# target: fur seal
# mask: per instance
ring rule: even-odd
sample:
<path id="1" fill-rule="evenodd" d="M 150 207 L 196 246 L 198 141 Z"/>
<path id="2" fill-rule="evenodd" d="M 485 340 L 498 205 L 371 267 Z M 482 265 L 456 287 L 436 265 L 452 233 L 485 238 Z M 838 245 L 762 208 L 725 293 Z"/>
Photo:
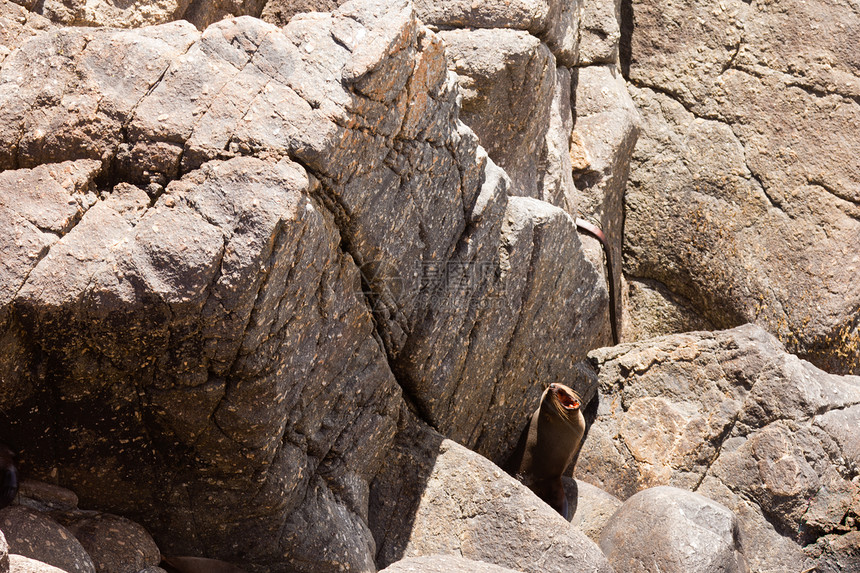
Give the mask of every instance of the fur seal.
<path id="1" fill-rule="evenodd" d="M 14 454 L 11 449 L 0 443 L 0 509 L 10 505 L 15 498 L 18 492 L 18 477 L 17 470 L 14 464 Z"/>
<path id="2" fill-rule="evenodd" d="M 603 233 L 599 227 L 581 218 L 575 218 L 576 228 L 593 236 L 601 243 L 606 259 L 607 281 L 608 285 L 610 321 L 613 344 L 617 345 L 619 341 L 620 326 L 618 320 L 616 310 L 616 304 L 618 296 L 615 290 L 614 273 L 611 254 L 609 246 Z"/>
<path id="3" fill-rule="evenodd" d="M 568 504 L 561 477 L 580 449 L 586 428 L 585 419 L 581 411 L 582 401 L 577 393 L 563 384 L 551 383 L 543 393 L 539 406 L 532 416 L 520 439 L 519 443 L 507 465 L 508 471 L 564 517 L 570 519 Z"/>

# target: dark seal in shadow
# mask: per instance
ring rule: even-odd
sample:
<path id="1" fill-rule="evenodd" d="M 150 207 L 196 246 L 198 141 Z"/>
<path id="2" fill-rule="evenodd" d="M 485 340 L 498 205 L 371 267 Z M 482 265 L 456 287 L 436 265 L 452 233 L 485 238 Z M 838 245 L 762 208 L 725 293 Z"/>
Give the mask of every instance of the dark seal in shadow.
<path id="1" fill-rule="evenodd" d="M 561 477 L 579 452 L 587 425 L 581 410 L 582 402 L 579 394 L 563 384 L 553 383 L 543 393 L 539 406 L 533 414 L 505 468 L 509 472 L 568 520 L 572 517 Z"/>

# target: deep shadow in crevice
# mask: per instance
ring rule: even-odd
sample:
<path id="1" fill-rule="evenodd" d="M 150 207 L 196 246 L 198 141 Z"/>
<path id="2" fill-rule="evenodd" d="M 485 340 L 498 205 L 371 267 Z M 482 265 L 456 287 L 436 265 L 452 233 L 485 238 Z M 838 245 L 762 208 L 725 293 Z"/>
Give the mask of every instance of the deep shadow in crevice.
<path id="1" fill-rule="evenodd" d="M 621 0 L 620 7 L 620 20 L 619 61 L 623 77 L 629 81 L 631 60 L 632 58 L 632 37 L 634 26 L 634 13 L 632 0 Z"/>

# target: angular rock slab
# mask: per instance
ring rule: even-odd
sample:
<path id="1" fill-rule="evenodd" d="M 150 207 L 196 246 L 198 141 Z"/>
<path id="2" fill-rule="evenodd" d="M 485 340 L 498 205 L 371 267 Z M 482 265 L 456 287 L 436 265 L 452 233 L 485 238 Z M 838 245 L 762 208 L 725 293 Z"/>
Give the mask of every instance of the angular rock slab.
<path id="1" fill-rule="evenodd" d="M 315 13 L 295 16 L 283 30 L 249 17 L 221 21 L 201 33 L 181 23 L 134 30 L 67 30 L 48 33 L 27 42 L 0 73 L 0 165 L 10 167 L 84 158 L 102 159 L 105 179 L 135 182 L 157 197 L 164 185 L 208 161 L 250 155 L 272 159 L 294 157 L 321 183 L 314 192 L 334 217 L 347 251 L 360 268 L 363 293 L 368 297 L 391 365 L 434 423 L 455 419 L 462 411 L 474 411 L 471 422 L 481 422 L 490 404 L 483 393 L 471 392 L 472 404 L 434 401 L 436 396 L 457 393 L 461 370 L 482 371 L 484 358 L 474 353 L 461 363 L 478 306 L 487 305 L 487 292 L 501 292 L 504 284 L 491 285 L 502 273 L 499 235 L 506 207 L 505 178 L 489 166 L 474 134 L 457 120 L 457 85 L 447 70 L 443 41 L 419 24 L 408 2 L 351 2 L 332 14 Z M 596 276 L 576 262 L 572 265 L 584 298 L 561 297 L 564 319 L 597 313 L 603 302 Z M 426 336 L 449 320 L 465 325 L 459 338 L 448 337 L 439 355 L 453 354 L 455 365 L 415 360 L 437 341 Z M 561 372 L 537 360 L 516 373 L 509 393 L 521 395 Z M 574 362 L 598 344 L 591 335 L 576 338 L 564 327 L 552 341 Z M 515 439 L 506 432 L 484 434 L 484 451 L 494 457 Z M 520 399 L 503 404 L 500 418 L 521 424 L 527 416 Z M 437 426 L 447 433 L 456 432 L 474 446 L 481 435 L 474 427 Z M 516 313 L 496 312 L 502 329 L 510 333 L 521 323 Z M 571 226 L 563 231 L 572 261 L 576 261 L 577 240 Z M 551 60 L 552 56 L 535 39 L 530 46 Z M 522 282 L 526 268 L 507 273 Z M 171 289 L 171 284 L 152 285 L 159 292 Z M 495 378 L 500 373 L 492 370 L 478 379 Z M 26 56 L 33 51 L 44 55 L 37 60 Z M 196 289 L 206 276 L 194 278 Z M 435 284 L 441 269 L 444 284 Z M 429 390 L 420 384 L 433 379 Z M 44 101 L 37 111 L 32 101 Z"/>
<path id="2" fill-rule="evenodd" d="M 439 435 L 417 421 L 402 417 L 397 441 L 386 464 L 386 468 L 373 484 L 371 511 L 374 516 L 370 521 L 379 547 L 378 565 L 385 566 L 402 558 L 444 554 L 460 556 L 524 572 L 557 571 L 612 572 L 611 568 L 597 546 L 578 529 L 572 526 L 524 486 L 485 458 Z"/>
<path id="3" fill-rule="evenodd" d="M 106 506 L 144 522 L 168 551 L 187 552 L 200 544 L 233 557 L 239 547 L 248 561 L 263 560 L 276 570 L 286 551 L 281 546 L 285 520 L 310 492 L 342 488 L 370 478 L 386 438 L 393 433 L 399 389 L 390 373 L 361 293 L 358 269 L 338 248 L 340 238 L 330 214 L 308 196 L 313 185 L 302 168 L 286 160 L 276 164 L 246 157 L 229 161 L 210 163 L 169 186 L 154 204 L 141 189 L 122 183 L 89 209 L 37 264 L 11 304 L 12 321 L 6 335 L 20 347 L 37 349 L 41 368 L 31 362 L 4 392 L 20 398 L 14 407 L 29 413 L 11 416 L 4 432 L 34 470 L 53 466 L 88 504 Z M 359 529 L 363 512 L 359 495 L 344 512 Z M 299 537 L 318 535 L 313 527 L 305 527 Z M 54 432 L 59 419 L 67 428 Z M 314 524 L 325 530 L 322 516 Z"/>
<path id="4" fill-rule="evenodd" d="M 666 484 L 694 491 L 728 506 L 739 518 L 743 547 L 751 570 L 776 571 L 794 568 L 806 559 L 801 549 L 825 535 L 843 535 L 855 529 L 860 488 L 854 479 L 858 462 L 855 439 L 849 439 L 847 427 L 855 427 L 860 413 L 860 378 L 828 374 L 786 352 L 776 339 L 757 326 L 749 325 L 733 330 L 670 336 L 593 352 L 591 357 L 599 366 L 601 407 L 579 457 L 577 472 L 623 500 L 642 489 Z"/>
<path id="5" fill-rule="evenodd" d="M 855 278 L 860 270 L 860 142 L 850 135 L 860 126 L 860 60 L 845 48 L 855 41 L 860 15 L 855 6 L 840 0 L 786 1 L 762 6 L 735 0 L 716 6 L 690 0 L 667 6 L 660 2 L 637 0 L 631 6 L 636 31 L 630 37 L 629 75 L 636 103 L 643 117 L 643 134 L 634 156 L 628 189 L 625 231 L 625 271 L 632 277 L 654 279 L 692 302 L 701 314 L 721 329 L 755 321 L 780 338 L 790 350 L 833 373 L 860 373 L 860 331 L 856 318 L 860 304 L 860 285 Z"/>
<path id="6" fill-rule="evenodd" d="M 541 39 L 550 49 L 560 64 L 571 68 L 578 62 L 581 1 L 547 0 L 522 0 L 506 1 L 492 0 L 477 2 L 471 2 L 467 0 L 416 0 L 415 9 L 420 19 L 427 24 L 444 28 L 462 28 L 477 31 L 481 29 L 503 29 L 527 31 Z"/>
<path id="7" fill-rule="evenodd" d="M 633 573 L 656 571 L 668 573 L 745 573 L 749 570 L 740 545 L 737 517 L 726 507 L 699 494 L 671 487 L 661 486 L 640 491 L 625 502 L 610 519 L 600 537 L 600 546 L 615 570 Z"/>
<path id="8" fill-rule="evenodd" d="M 451 70 L 458 74 L 463 98 L 463 107 L 460 118 L 473 129 L 490 157 L 509 174 L 514 184 L 512 194 L 536 197 L 539 177 L 538 157 L 549 127 L 553 96 L 556 85 L 556 67 L 551 53 L 537 38 L 525 32 L 508 29 L 478 29 L 474 30 L 452 30 L 439 33 L 445 43 Z"/>

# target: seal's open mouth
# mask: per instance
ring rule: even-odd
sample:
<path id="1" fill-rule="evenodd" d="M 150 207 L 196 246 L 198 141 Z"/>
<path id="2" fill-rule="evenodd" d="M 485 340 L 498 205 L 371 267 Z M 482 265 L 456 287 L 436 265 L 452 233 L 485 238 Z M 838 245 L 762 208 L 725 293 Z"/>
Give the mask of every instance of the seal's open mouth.
<path id="1" fill-rule="evenodd" d="M 570 410 L 580 408 L 580 401 L 576 398 L 568 393 L 564 388 L 556 384 L 551 384 L 550 388 L 554 393 L 558 401 L 564 408 Z"/>

